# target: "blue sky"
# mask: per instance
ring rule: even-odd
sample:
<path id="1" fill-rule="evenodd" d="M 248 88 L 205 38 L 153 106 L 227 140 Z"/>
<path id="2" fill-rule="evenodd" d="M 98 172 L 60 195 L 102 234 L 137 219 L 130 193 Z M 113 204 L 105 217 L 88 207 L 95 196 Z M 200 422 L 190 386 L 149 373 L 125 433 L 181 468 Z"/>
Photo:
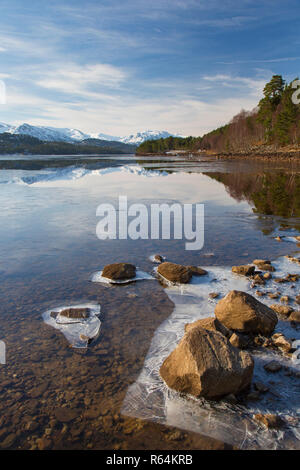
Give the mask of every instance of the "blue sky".
<path id="1" fill-rule="evenodd" d="M 264 84 L 274 74 L 281 74 L 289 81 L 300 75 L 300 0 L 204 0 L 93 0 L 89 1 L 69 0 L 0 0 L 0 78 L 6 83 L 7 103 L 0 105 L 0 121 L 18 124 L 25 122 L 37 125 L 78 128 L 83 131 L 100 132 L 116 135 L 124 135 L 147 129 L 158 129 L 188 135 L 199 135 L 227 122 L 242 109 L 252 109 L 260 98 Z"/>

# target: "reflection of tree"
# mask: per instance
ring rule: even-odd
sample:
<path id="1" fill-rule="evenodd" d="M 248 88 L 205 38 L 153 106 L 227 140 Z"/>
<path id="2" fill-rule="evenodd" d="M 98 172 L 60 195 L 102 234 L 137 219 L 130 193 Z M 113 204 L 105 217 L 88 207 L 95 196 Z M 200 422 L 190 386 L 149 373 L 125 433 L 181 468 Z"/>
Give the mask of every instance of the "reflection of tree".
<path id="1" fill-rule="evenodd" d="M 224 184 L 227 191 L 233 198 L 239 201 L 246 200 L 254 205 L 254 212 L 263 214 L 290 217 L 300 217 L 300 173 L 293 173 L 277 172 L 275 173 L 265 172 L 260 174 L 234 173 L 205 173 L 210 177 Z"/>

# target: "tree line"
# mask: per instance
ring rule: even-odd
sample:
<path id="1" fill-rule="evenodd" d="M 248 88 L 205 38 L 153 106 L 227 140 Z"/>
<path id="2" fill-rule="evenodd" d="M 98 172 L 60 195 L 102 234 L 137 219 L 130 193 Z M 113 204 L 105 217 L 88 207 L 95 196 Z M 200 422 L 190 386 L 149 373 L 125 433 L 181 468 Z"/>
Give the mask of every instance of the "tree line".
<path id="1" fill-rule="evenodd" d="M 289 84 L 283 79 L 281 75 L 274 75 L 270 81 L 265 85 L 262 98 L 255 109 L 251 111 L 247 111 L 243 110 L 227 124 L 206 134 L 201 137 L 192 137 L 182 138 L 174 137 L 144 142 L 137 148 L 137 153 L 162 153 L 173 150 L 186 150 L 190 151 L 207 150 L 218 152 L 251 151 L 252 149 L 262 145 L 272 145 L 277 147 L 281 147 L 287 145 L 300 145 L 300 105 L 293 102 L 292 95 L 296 92 L 292 85 L 294 80 Z"/>

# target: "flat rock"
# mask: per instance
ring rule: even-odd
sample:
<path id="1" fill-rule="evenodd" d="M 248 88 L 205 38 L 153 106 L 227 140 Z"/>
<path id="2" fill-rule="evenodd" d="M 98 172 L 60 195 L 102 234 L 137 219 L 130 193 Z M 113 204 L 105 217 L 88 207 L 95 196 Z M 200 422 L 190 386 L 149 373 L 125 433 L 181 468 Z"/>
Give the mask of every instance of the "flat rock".
<path id="1" fill-rule="evenodd" d="M 188 267 L 181 265 L 173 263 L 168 262 L 164 262 L 159 265 L 157 271 L 162 276 L 169 281 L 172 282 L 184 284 L 189 283 L 192 277 L 192 273 L 190 269 Z"/>
<path id="2" fill-rule="evenodd" d="M 242 265 L 240 266 L 233 266 L 232 268 L 232 272 L 243 275 L 248 276 L 253 275 L 255 271 L 255 267 L 254 266 L 246 265 Z"/>
<path id="3" fill-rule="evenodd" d="M 127 263 L 113 263 L 115 264 L 106 265 L 103 270 L 102 275 L 103 277 L 114 280 L 122 280 L 131 279 L 135 277 L 136 275 L 136 268 L 134 265 Z"/>
<path id="4" fill-rule="evenodd" d="M 268 335 L 272 333 L 278 321 L 276 313 L 266 305 L 260 302 L 249 294 L 241 291 L 232 290 L 226 296 L 217 303 L 215 310 L 215 314 L 218 320 L 229 329 L 240 332 L 249 333 L 258 333 Z"/>
<path id="5" fill-rule="evenodd" d="M 229 342 L 221 333 L 204 329 L 200 327 L 194 327 L 187 332 L 173 352 L 169 355 L 160 368 L 160 374 L 169 387 L 178 391 L 199 397 L 201 396 L 210 399 L 215 399 L 232 393 L 235 394 L 248 387 L 251 383 L 253 372 L 254 363 L 251 357 L 247 352 L 241 351 L 231 345 Z"/>
<path id="6" fill-rule="evenodd" d="M 60 315 L 68 318 L 77 319 L 86 319 L 89 317 L 90 313 L 90 309 L 88 308 L 68 308 L 66 309 L 65 309 L 60 312 Z"/>

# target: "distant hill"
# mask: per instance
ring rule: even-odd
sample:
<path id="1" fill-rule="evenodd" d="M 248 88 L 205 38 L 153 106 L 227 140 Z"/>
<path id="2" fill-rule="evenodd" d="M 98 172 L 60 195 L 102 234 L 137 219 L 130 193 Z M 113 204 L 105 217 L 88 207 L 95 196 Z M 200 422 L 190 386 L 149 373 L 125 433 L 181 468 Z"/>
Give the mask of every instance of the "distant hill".
<path id="1" fill-rule="evenodd" d="M 113 142 L 97 139 L 88 139 L 84 141 L 75 143 L 48 141 L 43 141 L 35 137 L 27 135 L 6 133 L 2 133 L 0 136 L 0 154 L 15 154 L 50 155 L 60 155 L 97 154 L 123 154 L 134 153 L 136 147 L 134 146 L 118 142 Z"/>

